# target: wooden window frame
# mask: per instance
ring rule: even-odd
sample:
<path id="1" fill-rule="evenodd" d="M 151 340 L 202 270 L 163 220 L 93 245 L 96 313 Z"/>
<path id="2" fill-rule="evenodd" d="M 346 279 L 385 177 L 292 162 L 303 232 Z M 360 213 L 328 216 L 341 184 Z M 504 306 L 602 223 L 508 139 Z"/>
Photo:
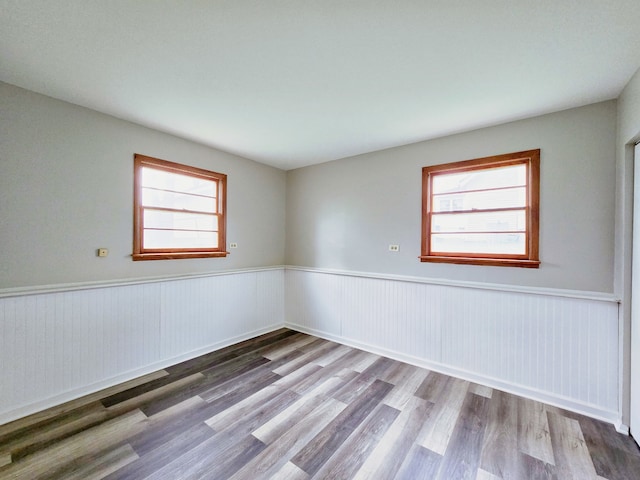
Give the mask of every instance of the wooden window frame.
<path id="1" fill-rule="evenodd" d="M 540 149 L 536 149 L 439 165 L 424 167 L 422 171 L 422 223 L 421 262 L 449 263 L 474 265 L 507 266 L 529 268 L 539 268 L 539 227 L 540 171 Z M 521 255 L 515 254 L 452 253 L 440 254 L 431 250 L 431 226 L 433 210 L 432 205 L 433 201 L 432 182 L 435 175 L 459 173 L 467 171 L 482 170 L 518 164 L 525 164 L 527 168 L 526 178 L 525 233 L 525 253 Z"/>
<path id="2" fill-rule="evenodd" d="M 229 254 L 226 250 L 226 205 L 227 175 L 199 168 L 159 159 L 139 154 L 134 154 L 134 232 L 132 257 L 134 261 L 147 260 L 160 260 L 194 258 L 225 257 Z M 218 247 L 209 249 L 195 248 L 145 249 L 143 245 L 144 219 L 142 200 L 141 169 L 145 166 L 152 167 L 159 170 L 187 175 L 217 182 L 218 238 Z"/>

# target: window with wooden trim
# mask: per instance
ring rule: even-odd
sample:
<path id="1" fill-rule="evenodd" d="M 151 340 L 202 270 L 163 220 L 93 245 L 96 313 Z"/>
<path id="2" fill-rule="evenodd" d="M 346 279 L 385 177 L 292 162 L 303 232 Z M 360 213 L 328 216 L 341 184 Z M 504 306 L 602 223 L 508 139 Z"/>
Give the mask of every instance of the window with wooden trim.
<path id="1" fill-rule="evenodd" d="M 134 160 L 134 247 L 132 256 L 134 260 L 152 260 L 190 258 L 222 257 L 227 255 L 225 235 L 226 219 L 226 175 L 207 170 L 136 154 Z"/>
<path id="2" fill-rule="evenodd" d="M 423 167 L 422 234 L 421 262 L 431 262 L 539 268 L 539 202 L 540 150 L 538 149 L 427 167 Z"/>

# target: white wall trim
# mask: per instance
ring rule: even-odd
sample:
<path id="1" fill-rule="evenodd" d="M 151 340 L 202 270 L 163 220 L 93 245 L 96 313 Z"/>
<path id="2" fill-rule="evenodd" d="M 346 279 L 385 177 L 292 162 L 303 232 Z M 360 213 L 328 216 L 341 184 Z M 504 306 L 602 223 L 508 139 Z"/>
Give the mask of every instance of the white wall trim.
<path id="1" fill-rule="evenodd" d="M 100 391 L 163 369 L 197 357 L 258 336 L 280 329 L 284 326 L 279 323 L 230 338 L 224 340 L 199 349 L 132 370 L 123 373 L 100 381 L 22 406 L 16 409 L 0 414 L 0 425 L 2 425 L 27 416 Z"/>
<path id="2" fill-rule="evenodd" d="M 80 282 L 46 285 L 8 288 L 0 289 L 0 298 L 4 298 L 31 295 L 66 292 L 95 289 L 153 283 L 211 277 L 227 275 L 232 275 L 279 270 L 284 270 L 285 266 L 279 265 L 274 266 L 224 270 L 188 274 L 156 276 L 122 279 Z"/>
<path id="3" fill-rule="evenodd" d="M 615 303 L 621 303 L 620 296 L 609 293 L 562 289 L 501 284 L 433 278 L 366 272 L 308 267 L 302 266 L 286 265 L 284 270 L 292 270 L 355 277 L 388 280 L 413 283 L 448 286 L 465 288 L 519 293 L 590 300 Z"/>

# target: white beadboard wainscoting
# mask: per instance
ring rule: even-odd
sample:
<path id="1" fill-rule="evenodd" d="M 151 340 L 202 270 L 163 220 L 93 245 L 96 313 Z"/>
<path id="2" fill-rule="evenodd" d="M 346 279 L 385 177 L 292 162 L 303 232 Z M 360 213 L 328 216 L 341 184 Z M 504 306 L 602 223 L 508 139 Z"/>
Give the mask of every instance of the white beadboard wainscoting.
<path id="1" fill-rule="evenodd" d="M 269 267 L 172 278 L 147 279 L 0 291 L 0 424 L 284 326 L 549 403 L 614 423 L 620 431 L 620 357 L 617 301 L 612 295 L 480 284 L 291 267 Z"/>
<path id="2" fill-rule="evenodd" d="M 611 422 L 620 430 L 619 383 L 620 368 L 618 318 L 618 302 L 612 295 L 584 292 L 450 282 L 446 283 L 408 277 L 380 276 L 351 272 L 328 271 L 299 267 L 286 267 L 286 327 L 333 340 L 386 356 L 539 400 Z"/>
<path id="3" fill-rule="evenodd" d="M 15 289 L 0 291 L 0 424 L 191 358 L 281 327 L 284 319 L 284 267 L 223 272 L 188 277 L 91 284 L 77 284 L 45 289 Z"/>

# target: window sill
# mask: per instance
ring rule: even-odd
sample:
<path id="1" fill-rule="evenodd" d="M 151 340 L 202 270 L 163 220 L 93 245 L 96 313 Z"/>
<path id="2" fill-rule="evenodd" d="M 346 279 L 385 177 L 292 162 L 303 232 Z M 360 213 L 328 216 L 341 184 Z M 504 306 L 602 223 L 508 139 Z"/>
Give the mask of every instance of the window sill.
<path id="1" fill-rule="evenodd" d="M 525 268 L 539 268 L 541 262 L 537 260 L 518 259 L 496 258 L 484 258 L 462 257 L 433 256 L 428 255 L 419 257 L 421 262 L 444 263 L 475 265 L 496 266 L 518 267 Z"/>
<path id="2" fill-rule="evenodd" d="M 231 253 L 229 252 L 173 252 L 171 253 L 148 253 L 132 254 L 132 258 L 134 261 L 153 260 L 167 260 L 174 259 L 197 258 L 206 258 L 225 257 Z"/>

